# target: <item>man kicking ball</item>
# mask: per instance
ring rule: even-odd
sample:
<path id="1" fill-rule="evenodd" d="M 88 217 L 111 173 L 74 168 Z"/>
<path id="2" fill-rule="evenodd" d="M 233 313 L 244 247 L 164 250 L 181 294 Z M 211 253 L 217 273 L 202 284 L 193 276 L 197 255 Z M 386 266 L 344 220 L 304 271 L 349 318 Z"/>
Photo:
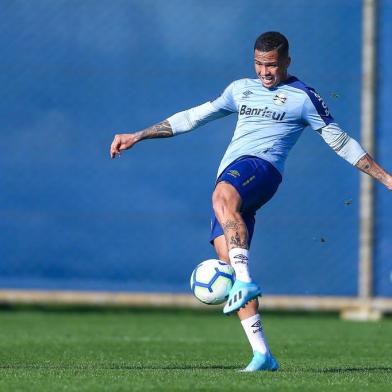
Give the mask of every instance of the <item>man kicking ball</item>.
<path id="1" fill-rule="evenodd" d="M 325 142 L 340 156 L 360 170 L 370 175 L 392 190 L 392 176 L 386 172 L 366 153 L 360 145 L 338 126 L 320 95 L 297 78 L 288 74 L 290 62 L 288 41 L 280 32 L 266 32 L 258 37 L 254 46 L 254 61 L 257 79 L 243 79 L 232 82 L 217 99 L 175 114 L 164 121 L 137 133 L 115 135 L 110 150 L 111 159 L 143 139 L 170 137 L 190 131 L 210 121 L 235 113 L 239 115 L 233 137 L 219 166 L 215 189 L 212 196 L 213 211 L 210 241 L 214 246 L 219 259 L 229 262 L 235 270 L 236 278 L 223 312 L 229 314 L 237 312 L 254 353 L 253 358 L 244 371 L 277 370 L 279 366 L 268 347 L 258 311 L 258 297 L 262 295 L 260 287 L 251 277 L 248 266 L 250 246 L 254 229 L 256 211 L 271 199 L 281 184 L 285 161 L 289 152 L 307 126 L 318 132 Z"/>

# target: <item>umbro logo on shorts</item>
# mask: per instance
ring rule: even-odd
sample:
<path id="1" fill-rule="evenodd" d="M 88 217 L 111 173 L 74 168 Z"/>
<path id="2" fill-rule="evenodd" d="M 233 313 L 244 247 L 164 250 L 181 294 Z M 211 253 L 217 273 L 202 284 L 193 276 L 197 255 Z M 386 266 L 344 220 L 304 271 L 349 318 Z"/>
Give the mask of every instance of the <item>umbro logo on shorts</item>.
<path id="1" fill-rule="evenodd" d="M 236 170 L 230 170 L 229 169 L 228 174 L 234 177 L 235 178 L 240 176 L 240 173 Z"/>

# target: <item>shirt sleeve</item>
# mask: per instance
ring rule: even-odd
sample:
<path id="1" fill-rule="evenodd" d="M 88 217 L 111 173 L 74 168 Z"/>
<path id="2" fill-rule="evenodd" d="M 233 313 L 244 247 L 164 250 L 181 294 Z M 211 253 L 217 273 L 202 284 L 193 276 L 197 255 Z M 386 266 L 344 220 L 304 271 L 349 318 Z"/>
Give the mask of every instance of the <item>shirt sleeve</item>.
<path id="1" fill-rule="evenodd" d="M 352 138 L 345 132 L 335 123 L 330 123 L 317 131 L 328 145 L 341 157 L 353 165 L 354 165 L 367 153 L 356 140 Z"/>
<path id="2" fill-rule="evenodd" d="M 323 139 L 337 154 L 351 164 L 354 165 L 367 153 L 356 140 L 350 137 L 347 133 L 343 131 L 335 121 L 322 97 L 312 88 L 307 88 L 306 92 L 307 96 L 304 103 L 303 110 L 303 119 L 305 123 L 320 134 Z"/>
<path id="3" fill-rule="evenodd" d="M 179 112 L 171 116 L 167 119 L 171 126 L 174 135 L 185 133 L 216 119 L 224 117 L 236 111 L 237 111 L 234 101 L 232 91 L 234 82 L 230 84 L 218 98 L 214 100 L 181 112 Z"/>
<path id="4" fill-rule="evenodd" d="M 237 106 L 234 99 L 234 94 L 233 94 L 235 86 L 235 82 L 232 82 L 223 92 L 218 98 L 213 101 L 212 100 L 212 105 L 218 110 L 227 112 L 227 114 L 230 114 L 238 111 Z"/>
<path id="5" fill-rule="evenodd" d="M 314 130 L 318 130 L 334 122 L 334 120 L 326 104 L 320 95 L 313 89 L 309 87 L 306 91 L 307 96 L 303 105 L 302 114 L 303 121 L 308 125 Z"/>

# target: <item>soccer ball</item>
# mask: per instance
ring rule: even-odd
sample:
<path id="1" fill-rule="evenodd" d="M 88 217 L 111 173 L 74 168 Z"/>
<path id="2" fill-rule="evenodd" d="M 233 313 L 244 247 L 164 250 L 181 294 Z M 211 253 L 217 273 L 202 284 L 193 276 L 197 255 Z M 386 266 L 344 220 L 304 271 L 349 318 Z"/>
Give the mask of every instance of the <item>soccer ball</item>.
<path id="1" fill-rule="evenodd" d="M 219 304 L 224 302 L 227 298 L 230 290 L 234 283 L 235 277 L 233 268 L 225 262 L 214 259 L 209 259 L 199 264 L 194 270 L 191 276 L 190 283 L 191 289 L 197 299 L 206 304 Z"/>

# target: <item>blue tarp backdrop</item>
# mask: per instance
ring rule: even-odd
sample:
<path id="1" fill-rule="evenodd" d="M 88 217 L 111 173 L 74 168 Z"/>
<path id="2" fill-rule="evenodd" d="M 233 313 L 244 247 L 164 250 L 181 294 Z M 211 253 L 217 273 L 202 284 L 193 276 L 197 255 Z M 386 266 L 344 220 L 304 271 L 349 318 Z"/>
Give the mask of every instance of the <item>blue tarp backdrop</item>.
<path id="1" fill-rule="evenodd" d="M 345 130 L 359 141 L 361 64 L 361 1 L 350 0 L 271 2 L 244 0 L 240 2 L 175 0 L 83 1 L 0 1 L 0 80 L 3 98 L 0 106 L 1 130 L 0 288 L 20 288 L 188 292 L 188 280 L 195 265 L 204 259 L 215 257 L 208 240 L 210 221 L 210 200 L 217 168 L 235 126 L 235 116 L 214 122 L 189 134 L 175 138 L 144 141 L 117 160 L 109 161 L 109 147 L 114 133 L 138 130 L 164 119 L 174 113 L 215 98 L 232 80 L 254 76 L 252 51 L 255 38 L 263 31 L 279 30 L 289 37 L 292 58 L 291 73 L 317 89 L 327 102 L 335 118 Z M 309 127 L 304 133 L 287 161 L 284 181 L 275 198 L 259 212 L 251 256 L 252 271 L 266 294 L 357 295 L 359 179 L 357 170 L 335 155 Z M 384 1 L 380 27 L 380 70 L 383 74 L 380 92 L 378 147 L 380 162 L 392 170 L 390 150 L 391 136 L 386 117 L 389 89 L 392 81 L 390 36 L 391 2 Z M 392 201 L 390 193 L 378 186 L 377 255 L 377 295 L 392 295 L 390 272 L 392 224 L 390 220 Z"/>
<path id="2" fill-rule="evenodd" d="M 379 45 L 379 68 L 378 66 L 379 77 L 377 101 L 377 123 L 376 146 L 378 158 L 390 172 L 392 168 L 392 132 L 391 123 L 388 119 L 390 95 L 392 84 L 392 71 L 391 67 L 392 59 L 392 47 L 390 38 L 392 35 L 392 0 L 380 0 L 379 21 L 379 35 L 378 39 Z M 386 191 L 381 185 L 376 185 L 376 221 L 375 228 L 376 238 L 375 261 L 374 288 L 376 296 L 392 296 L 392 197 L 391 193 Z"/>

